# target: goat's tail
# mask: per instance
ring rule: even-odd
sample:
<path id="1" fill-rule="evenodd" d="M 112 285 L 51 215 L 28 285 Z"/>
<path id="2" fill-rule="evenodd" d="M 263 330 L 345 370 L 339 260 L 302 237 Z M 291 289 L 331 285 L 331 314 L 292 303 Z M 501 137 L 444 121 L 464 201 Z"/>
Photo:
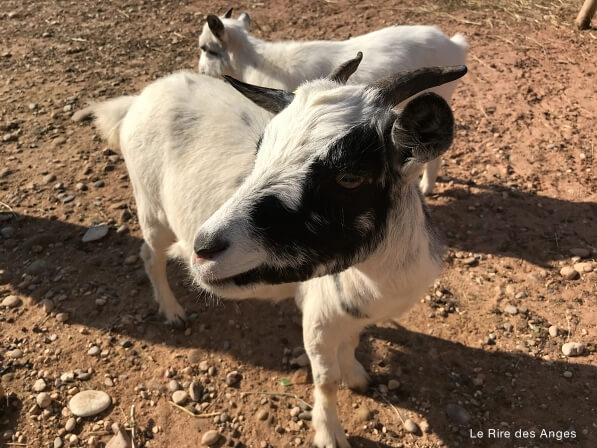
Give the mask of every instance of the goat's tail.
<path id="1" fill-rule="evenodd" d="M 468 52 L 469 46 L 468 42 L 465 36 L 459 33 L 456 33 L 450 40 L 460 48 L 462 52 L 463 58 L 462 64 L 463 62 L 463 65 L 466 61 L 466 57 Z"/>
<path id="2" fill-rule="evenodd" d="M 72 116 L 72 120 L 76 122 L 95 117 L 94 123 L 101 135 L 109 144 L 115 148 L 119 147 L 120 126 L 136 96 L 122 96 L 108 101 L 93 104 L 86 108 L 78 111 Z"/>

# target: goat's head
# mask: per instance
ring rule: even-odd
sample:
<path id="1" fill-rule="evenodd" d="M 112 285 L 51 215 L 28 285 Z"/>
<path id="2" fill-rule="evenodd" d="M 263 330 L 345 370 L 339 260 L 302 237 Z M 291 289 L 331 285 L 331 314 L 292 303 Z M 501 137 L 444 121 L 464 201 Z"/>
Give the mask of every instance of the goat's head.
<path id="1" fill-rule="evenodd" d="M 392 109 L 395 105 L 425 89 L 457 79 L 466 73 L 466 67 L 421 69 L 384 78 L 366 86 L 342 86 L 359 61 L 353 59 L 335 71 L 329 79 L 306 82 L 293 93 L 253 86 L 228 78 L 234 87 L 258 105 L 276 113 L 264 130 L 253 170 L 238 190 L 197 232 L 192 265 L 201 286 L 221 296 L 233 297 L 241 291 L 263 284 L 276 284 L 300 281 L 340 271 L 367 258 L 385 238 L 398 209 L 411 206 L 406 198 L 417 197 L 415 180 L 424 164 L 447 150 L 453 139 L 453 118 L 450 107 L 441 97 L 432 93 L 425 93 L 411 100 L 400 113 Z"/>
<path id="2" fill-rule="evenodd" d="M 232 19 L 232 7 L 221 17 L 211 14 L 208 15 L 202 31 L 199 37 L 199 45 L 201 52 L 199 63 L 199 72 L 206 75 L 216 77 L 233 74 L 231 63 L 234 56 L 231 52 L 232 48 L 235 44 L 234 40 L 247 34 L 250 24 L 250 19 L 247 13 L 241 13 L 237 19 Z"/>

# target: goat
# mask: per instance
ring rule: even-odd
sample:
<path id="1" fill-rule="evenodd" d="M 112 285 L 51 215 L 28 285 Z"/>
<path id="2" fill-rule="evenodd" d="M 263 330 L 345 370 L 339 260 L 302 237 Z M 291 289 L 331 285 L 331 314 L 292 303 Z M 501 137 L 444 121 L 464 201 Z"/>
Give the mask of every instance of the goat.
<path id="1" fill-rule="evenodd" d="M 363 327 L 405 311 L 421 296 L 440 272 L 442 249 L 416 181 L 424 164 L 447 150 L 453 139 L 453 115 L 446 101 L 432 92 L 414 97 L 399 113 L 394 106 L 428 88 L 456 80 L 466 72 L 466 67 L 421 69 L 389 76 L 365 85 L 343 85 L 360 62 L 361 54 L 334 70 L 330 77 L 301 84 L 295 92 L 253 86 L 227 77 L 234 89 L 220 80 L 193 73 L 177 73 L 151 83 L 139 96 L 119 98 L 89 107 L 103 136 L 119 142 L 133 186 L 144 242 L 141 253 L 159 305 L 169 320 L 184 319 L 184 313 L 168 286 L 165 267 L 167 253 L 184 259 L 197 286 L 218 297 L 239 299 L 252 297 L 278 299 L 294 296 L 303 314 L 304 345 L 313 371 L 315 401 L 312 416 L 316 448 L 350 447 L 337 415 L 336 398 L 339 381 L 356 390 L 367 389 L 368 375 L 354 354 Z"/>
<path id="2" fill-rule="evenodd" d="M 293 91 L 302 82 L 323 77 L 335 66 L 350 58 L 359 50 L 367 56 L 351 80 L 352 84 L 372 82 L 378 78 L 399 71 L 434 65 L 465 65 L 468 45 L 464 36 L 457 34 L 451 39 L 434 26 L 392 26 L 343 41 L 293 41 L 269 42 L 258 39 L 249 33 L 250 19 L 245 12 L 236 19 L 232 19 L 230 10 L 223 16 L 208 15 L 199 39 L 200 50 L 199 72 L 216 77 L 227 75 L 248 83 Z M 432 193 L 438 174 L 440 163 L 438 159 L 429 162 L 420 183 L 421 191 L 427 195 Z M 458 84 L 454 82 L 432 89 L 449 102 Z"/>
<path id="3" fill-rule="evenodd" d="M 591 22 L 592 18 L 597 10 L 597 0 L 585 0 L 581 9 L 575 21 L 575 23 L 580 30 L 589 29 Z"/>

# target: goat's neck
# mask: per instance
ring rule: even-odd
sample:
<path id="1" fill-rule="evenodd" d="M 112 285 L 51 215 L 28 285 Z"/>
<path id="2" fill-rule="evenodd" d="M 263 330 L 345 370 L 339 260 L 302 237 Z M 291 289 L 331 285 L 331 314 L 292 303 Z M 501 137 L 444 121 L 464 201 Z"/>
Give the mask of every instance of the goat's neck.
<path id="1" fill-rule="evenodd" d="M 267 42 L 248 35 L 248 41 L 243 48 L 234 53 L 238 59 L 232 61 L 232 66 L 235 72 L 233 76 L 237 77 L 248 83 L 289 90 L 295 90 L 301 82 L 306 80 L 307 75 L 300 63 L 300 52 L 307 49 L 313 43 L 292 41 L 278 42 Z"/>

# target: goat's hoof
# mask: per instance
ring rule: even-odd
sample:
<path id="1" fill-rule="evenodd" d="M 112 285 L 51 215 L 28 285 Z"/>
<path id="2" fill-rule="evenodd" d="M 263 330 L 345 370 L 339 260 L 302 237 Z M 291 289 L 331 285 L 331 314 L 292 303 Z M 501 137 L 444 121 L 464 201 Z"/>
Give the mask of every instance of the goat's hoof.
<path id="1" fill-rule="evenodd" d="M 352 368 L 351 372 L 347 375 L 344 376 L 343 381 L 344 385 L 350 389 L 358 393 L 363 394 L 367 392 L 369 386 L 370 380 L 369 376 L 362 365 L 357 361 Z"/>
<path id="2" fill-rule="evenodd" d="M 350 445 L 341 427 L 336 431 L 327 431 L 323 432 L 319 431 L 316 432 L 312 446 L 314 448 L 350 448 Z"/>
<path id="3" fill-rule="evenodd" d="M 181 306 L 174 312 L 164 312 L 162 309 L 161 312 L 166 318 L 166 324 L 171 327 L 177 329 L 186 329 L 188 321 L 185 313 Z"/>

